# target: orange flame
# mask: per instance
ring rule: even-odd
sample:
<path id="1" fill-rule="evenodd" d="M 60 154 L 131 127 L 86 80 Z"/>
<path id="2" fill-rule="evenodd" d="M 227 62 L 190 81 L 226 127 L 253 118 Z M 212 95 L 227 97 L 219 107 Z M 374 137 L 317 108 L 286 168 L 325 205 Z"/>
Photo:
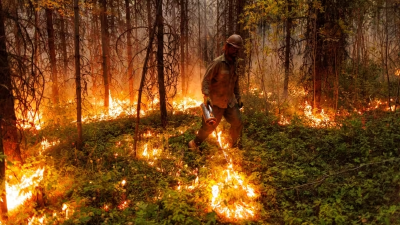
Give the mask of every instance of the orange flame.
<path id="1" fill-rule="evenodd" d="M 308 104 L 307 100 L 305 103 L 304 114 L 311 122 L 311 126 L 315 127 L 319 127 L 327 124 L 330 120 L 329 116 L 328 115 L 324 113 L 324 109 L 322 109 L 320 114 L 318 115 L 314 115 L 313 113 L 312 106 Z"/>
<path id="2" fill-rule="evenodd" d="M 29 177 L 27 177 L 24 175 L 21 179 L 20 183 L 15 185 L 10 185 L 6 183 L 7 204 L 8 210 L 12 210 L 16 208 L 22 204 L 27 200 L 32 197 L 32 192 L 25 193 L 21 193 L 21 191 L 27 188 L 37 186 L 39 182 L 43 179 L 44 168 L 38 168 L 35 173 Z"/>
<path id="3" fill-rule="evenodd" d="M 253 218 L 258 210 L 257 206 L 253 201 L 258 197 L 253 186 L 245 181 L 244 176 L 241 176 L 238 172 L 233 169 L 233 166 L 230 162 L 227 167 L 219 177 L 219 181 L 211 187 L 211 205 L 212 209 L 216 211 L 219 215 L 224 217 L 229 220 L 248 219 Z M 238 196 L 234 196 L 227 200 L 225 196 L 229 196 L 229 193 L 237 193 Z"/>
<path id="4" fill-rule="evenodd" d="M 249 219 L 253 218 L 258 210 L 258 207 L 254 200 L 258 197 L 253 186 L 246 181 L 245 177 L 234 170 L 231 157 L 230 159 L 224 149 L 228 149 L 228 144 L 221 136 L 221 130 L 217 134 L 217 139 L 223 154 L 228 163 L 227 168 L 223 170 L 222 174 L 215 174 L 216 180 L 216 184 L 212 185 L 211 190 L 211 196 L 210 205 L 213 210 L 221 216 L 225 217 L 228 220 L 232 220 Z M 229 193 L 235 193 L 234 196 L 229 196 Z"/>

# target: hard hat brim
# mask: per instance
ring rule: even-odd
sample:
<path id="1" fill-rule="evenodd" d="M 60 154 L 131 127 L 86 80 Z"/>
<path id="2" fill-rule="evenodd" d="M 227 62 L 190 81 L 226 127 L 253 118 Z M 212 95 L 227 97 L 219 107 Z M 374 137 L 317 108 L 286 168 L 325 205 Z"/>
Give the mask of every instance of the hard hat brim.
<path id="1" fill-rule="evenodd" d="M 237 45 L 227 42 L 227 43 L 236 48 L 240 49 L 243 47 L 238 45 Z"/>

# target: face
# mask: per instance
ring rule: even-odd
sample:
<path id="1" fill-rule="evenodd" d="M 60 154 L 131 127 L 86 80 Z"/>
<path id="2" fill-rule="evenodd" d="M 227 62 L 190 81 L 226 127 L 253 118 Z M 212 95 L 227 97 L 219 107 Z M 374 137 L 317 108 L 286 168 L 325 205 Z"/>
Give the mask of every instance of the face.
<path id="1" fill-rule="evenodd" d="M 233 45 L 228 44 L 227 47 L 226 51 L 226 55 L 231 58 L 234 59 L 237 57 L 239 50 L 239 49 L 232 46 Z"/>

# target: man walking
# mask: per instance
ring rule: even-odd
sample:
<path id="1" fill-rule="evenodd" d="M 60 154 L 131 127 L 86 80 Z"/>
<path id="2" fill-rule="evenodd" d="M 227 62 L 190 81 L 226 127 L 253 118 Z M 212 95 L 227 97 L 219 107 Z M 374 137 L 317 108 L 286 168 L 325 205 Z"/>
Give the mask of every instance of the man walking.
<path id="1" fill-rule="evenodd" d="M 223 49 L 224 53 L 215 59 L 213 61 L 208 67 L 202 82 L 202 92 L 204 96 L 204 103 L 212 106 L 213 113 L 216 119 L 215 123 L 211 125 L 207 124 L 202 118 L 202 126 L 198 132 L 195 139 L 188 142 L 188 147 L 193 150 L 198 148 L 198 147 L 217 127 L 223 116 L 231 126 L 229 131 L 230 133 L 232 147 L 237 147 L 239 139 L 241 135 L 243 124 L 239 109 L 243 105 L 240 99 L 239 84 L 239 77 L 237 73 L 237 63 L 236 59 L 238 54 L 239 49 L 243 47 L 243 41 L 240 35 L 234 34 L 227 39 Z"/>

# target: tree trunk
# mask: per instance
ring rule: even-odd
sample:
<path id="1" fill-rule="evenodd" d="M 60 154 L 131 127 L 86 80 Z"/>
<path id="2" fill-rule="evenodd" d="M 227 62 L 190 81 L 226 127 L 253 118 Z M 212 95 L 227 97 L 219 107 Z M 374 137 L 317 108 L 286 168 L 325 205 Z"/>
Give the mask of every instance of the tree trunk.
<path id="1" fill-rule="evenodd" d="M 40 19 L 39 12 L 36 10 L 35 9 L 33 5 L 34 15 L 34 20 L 35 25 L 34 36 L 34 63 L 35 65 L 39 65 L 40 63 L 40 42 L 39 31 L 40 33 L 39 24 L 39 17 Z M 37 66 L 35 66 L 34 70 L 35 72 L 35 76 L 37 76 L 39 71 Z M 37 3 L 37 0 L 34 1 Z"/>
<path id="2" fill-rule="evenodd" d="M 234 6 L 233 1 L 229 0 L 231 1 L 228 1 L 228 19 L 229 23 L 227 24 L 228 28 L 228 35 L 232 35 L 234 31 L 234 16 L 233 14 L 234 10 Z"/>
<path id="3" fill-rule="evenodd" d="M 47 30 L 48 36 L 48 43 L 50 59 L 51 70 L 52 88 L 52 100 L 53 104 L 57 104 L 59 103 L 58 82 L 58 78 L 56 60 L 55 41 L 53 23 L 53 10 L 48 8 L 45 9 L 46 15 Z"/>
<path id="4" fill-rule="evenodd" d="M 291 15 L 292 7 L 292 2 L 291 0 L 287 0 L 287 9 L 286 28 L 285 47 L 285 59 L 284 63 L 285 75 L 284 80 L 283 95 L 284 99 L 287 99 L 288 95 L 288 88 L 290 72 L 290 68 L 291 54 L 290 55 L 291 49 L 291 35 L 292 19 L 290 13 Z"/>
<path id="5" fill-rule="evenodd" d="M 19 151 L 19 142 L 17 141 L 15 121 L 16 119 L 15 115 L 13 97 L 11 83 L 11 75 L 7 59 L 8 55 L 6 49 L 6 41 L 3 10 L 2 7 L 2 0 L 0 0 L 0 69 L 0 137 L 0 154 L 3 155 L 9 151 L 13 151 L 13 146 L 18 147 L 15 149 Z M 2 219 L 6 219 L 8 210 L 7 209 L 6 189 L 5 184 L 5 160 L 0 161 L 0 197 L 4 200 L 0 202 L 0 212 Z"/>
<path id="6" fill-rule="evenodd" d="M 204 33 L 205 38 L 204 55 L 204 61 L 206 62 L 206 66 L 207 68 L 207 64 L 209 60 L 208 59 L 208 37 L 207 20 L 207 3 L 208 2 L 204 1 L 204 29 L 205 35 Z"/>
<path id="7" fill-rule="evenodd" d="M 144 86 L 145 78 L 147 71 L 148 68 L 147 63 L 148 63 L 150 54 L 152 50 L 152 46 L 155 34 L 155 29 L 157 24 L 157 20 L 156 20 L 151 30 L 151 32 L 149 36 L 149 41 L 148 46 L 146 51 L 146 55 L 144 60 L 143 67 L 140 84 L 138 93 L 137 110 L 136 123 L 135 130 L 134 149 L 134 153 L 137 158 L 137 143 L 139 132 L 140 115 L 142 91 Z M 162 13 L 160 3 L 157 7 L 156 14 L 157 15 Z"/>
<path id="8" fill-rule="evenodd" d="M 67 23 L 65 23 L 65 17 L 63 16 L 61 16 L 60 23 L 61 33 L 60 31 L 61 46 L 63 58 L 63 75 L 62 73 L 64 87 L 69 87 L 66 85 L 68 82 L 68 58 L 66 36 L 68 29 Z M 64 95 L 67 93 L 63 93 Z M 63 89 L 66 90 L 66 88 Z"/>
<path id="9" fill-rule="evenodd" d="M 109 101 L 109 93 L 110 88 L 109 83 L 109 70 L 108 66 L 109 48 L 109 40 L 108 42 L 109 36 L 108 32 L 107 11 L 107 0 L 100 0 L 101 8 L 100 18 L 101 22 L 101 30 L 102 52 L 102 68 L 104 87 L 104 107 L 108 110 L 110 102 Z"/>
<path id="10" fill-rule="evenodd" d="M 185 4 L 186 0 L 181 0 L 180 3 L 180 50 L 180 60 L 181 76 L 182 94 L 184 97 L 187 93 L 186 85 L 187 81 L 186 73 L 185 68 L 185 21 Z"/>
<path id="11" fill-rule="evenodd" d="M 157 13 L 156 17 L 157 25 L 157 61 L 158 79 L 159 93 L 160 103 L 161 121 L 163 129 L 165 129 L 167 125 L 167 119 L 166 98 L 166 94 L 164 80 L 164 71 L 163 50 L 164 45 L 163 38 L 164 35 L 163 30 L 163 25 L 162 4 L 162 0 L 157 0 L 157 4 L 158 8 L 162 8 L 160 10 L 161 13 Z"/>
<path id="12" fill-rule="evenodd" d="M 127 31 L 127 53 L 128 71 L 127 76 L 129 83 L 129 92 L 130 104 L 133 105 L 134 99 L 133 80 L 133 70 L 132 51 L 132 37 L 131 28 L 132 30 L 131 21 L 131 12 L 129 4 L 130 0 L 125 0 L 126 10 L 126 21 L 127 27 L 126 25 Z"/>
<path id="13" fill-rule="evenodd" d="M 77 146 L 76 144 L 77 149 L 81 150 L 83 141 L 82 138 L 82 109 L 81 104 L 82 106 L 81 91 L 81 83 L 80 62 L 80 52 L 79 31 L 79 0 L 74 0 L 74 37 L 75 59 L 75 79 L 76 87 L 77 109 L 77 131 L 78 135 L 77 140 Z"/>

